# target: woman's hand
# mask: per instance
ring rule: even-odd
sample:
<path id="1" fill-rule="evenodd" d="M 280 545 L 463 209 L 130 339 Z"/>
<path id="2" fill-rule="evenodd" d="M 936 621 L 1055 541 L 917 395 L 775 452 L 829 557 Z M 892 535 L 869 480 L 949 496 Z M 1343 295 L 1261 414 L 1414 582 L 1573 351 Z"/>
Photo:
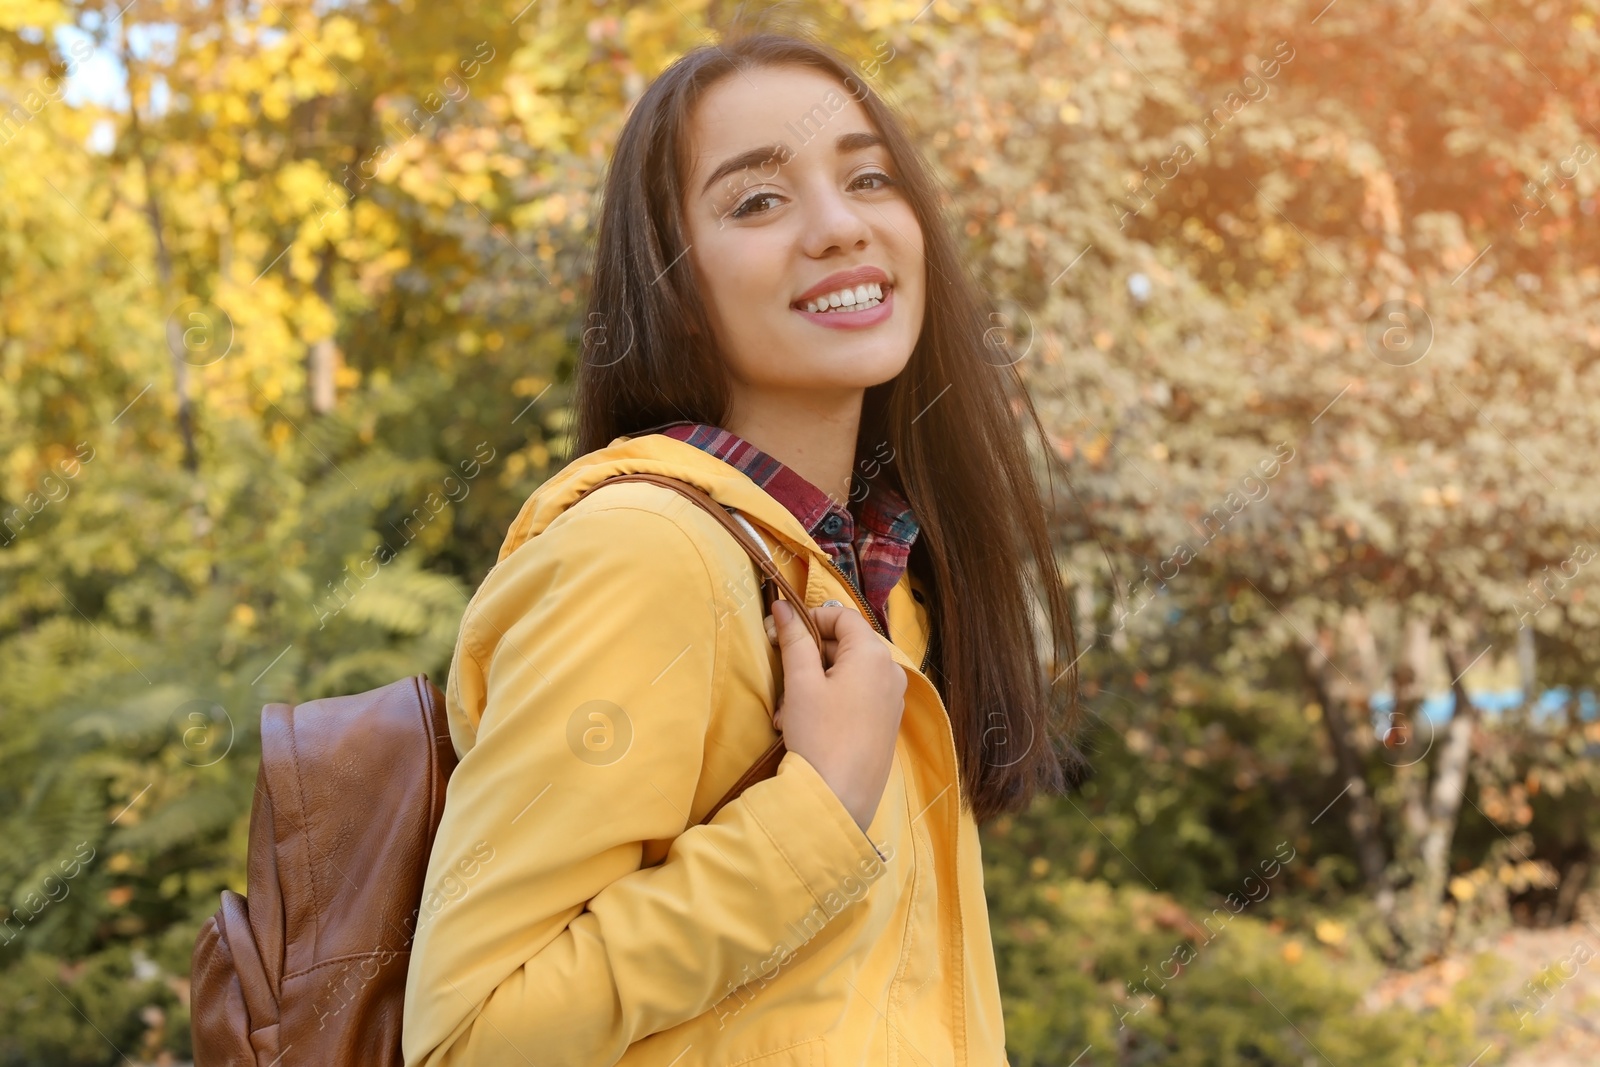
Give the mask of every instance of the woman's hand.
<path id="1" fill-rule="evenodd" d="M 801 755 L 818 771 L 864 832 L 876 812 L 887 781 L 903 709 L 907 677 L 873 627 L 857 611 L 845 606 L 823 606 L 811 611 L 830 654 L 831 665 L 824 668 L 821 652 L 789 602 L 779 599 L 772 604 L 783 667 L 784 693 L 773 724 L 784 736 L 786 748 Z"/>

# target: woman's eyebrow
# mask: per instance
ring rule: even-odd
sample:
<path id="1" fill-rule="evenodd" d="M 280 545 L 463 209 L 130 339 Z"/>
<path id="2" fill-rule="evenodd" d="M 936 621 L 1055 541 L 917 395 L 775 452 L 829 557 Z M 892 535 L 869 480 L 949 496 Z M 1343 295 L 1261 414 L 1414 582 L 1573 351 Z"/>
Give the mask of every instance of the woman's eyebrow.
<path id="1" fill-rule="evenodd" d="M 792 153 L 784 144 L 772 144 L 751 149 L 727 159 L 716 168 L 707 179 L 702 189 L 702 196 L 719 180 L 730 174 L 763 165 L 775 158 L 785 161 Z"/>
<path id="2" fill-rule="evenodd" d="M 730 174 L 764 165 L 776 157 L 783 164 L 794 154 L 785 143 L 775 143 L 747 150 L 729 158 L 715 168 L 703 185 L 702 195 L 709 191 L 716 182 Z M 858 131 L 839 135 L 835 141 L 835 151 L 842 155 L 881 145 L 884 141 L 877 133 L 869 131 Z M 805 136 L 802 143 L 811 139 Z"/>

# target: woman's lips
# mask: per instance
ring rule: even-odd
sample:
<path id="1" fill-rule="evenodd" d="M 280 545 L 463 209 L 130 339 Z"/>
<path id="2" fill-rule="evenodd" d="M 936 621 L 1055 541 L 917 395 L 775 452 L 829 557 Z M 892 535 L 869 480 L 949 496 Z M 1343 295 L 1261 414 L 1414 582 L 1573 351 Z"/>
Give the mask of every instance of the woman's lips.
<path id="1" fill-rule="evenodd" d="M 892 286 L 884 286 L 884 297 L 876 306 L 859 311 L 852 311 L 840 309 L 828 312 L 810 312 L 803 308 L 793 307 L 794 311 L 820 326 L 833 329 L 858 329 L 873 326 L 888 319 L 892 312 L 894 290 Z"/>

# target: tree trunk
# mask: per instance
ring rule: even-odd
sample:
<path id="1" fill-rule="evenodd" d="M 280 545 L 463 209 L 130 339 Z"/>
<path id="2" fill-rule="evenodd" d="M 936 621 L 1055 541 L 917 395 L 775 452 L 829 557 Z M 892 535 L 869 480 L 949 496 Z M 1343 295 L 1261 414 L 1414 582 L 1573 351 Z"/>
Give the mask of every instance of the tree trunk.
<path id="1" fill-rule="evenodd" d="M 1445 641 L 1446 662 L 1453 679 L 1451 686 L 1455 699 L 1455 711 L 1440 743 L 1428 815 L 1428 831 L 1423 840 L 1421 851 L 1422 877 L 1419 889 L 1419 902 L 1425 908 L 1436 909 L 1442 898 L 1448 874 L 1449 853 L 1467 783 L 1472 743 L 1479 716 L 1478 711 L 1468 698 L 1462 676 L 1471 663 L 1460 646 L 1447 637 Z"/>
<path id="2" fill-rule="evenodd" d="M 1428 766 L 1420 761 L 1433 730 L 1423 717 L 1422 706 L 1426 693 L 1428 659 L 1432 651 L 1427 620 L 1408 614 L 1403 623 L 1400 656 L 1393 675 L 1394 708 L 1389 726 L 1391 730 L 1404 731 L 1407 748 L 1389 750 L 1412 753 L 1394 761 L 1401 787 L 1403 824 L 1406 838 L 1405 847 L 1396 850 L 1406 856 L 1419 847 L 1428 832 L 1428 818 L 1424 798 Z"/>
<path id="3" fill-rule="evenodd" d="M 178 299 L 171 256 L 164 238 L 164 225 L 156 194 L 156 185 L 139 116 L 136 68 L 129 50 L 122 41 L 119 25 L 117 51 L 127 73 L 129 96 L 129 121 L 136 155 L 142 170 L 145 186 L 145 212 L 154 238 L 159 284 L 159 296 L 166 310 L 165 333 L 173 370 L 177 405 L 177 422 L 183 446 L 183 466 L 192 474 L 199 469 L 190 391 L 184 325 L 177 316 Z"/>
<path id="4" fill-rule="evenodd" d="M 308 373 L 309 401 L 312 412 L 318 415 L 330 414 L 335 408 L 337 401 L 337 376 L 340 354 L 334 335 L 330 334 L 313 342 L 308 353 Z M 323 246 L 314 290 L 336 322 L 336 311 L 333 304 L 331 279 L 334 263 L 334 249 L 332 243 Z"/>
<path id="5" fill-rule="evenodd" d="M 1353 650 L 1359 667 L 1359 688 L 1346 694 L 1346 701 L 1352 710 L 1360 708 L 1368 719 L 1372 718 L 1372 702 L 1375 695 L 1384 685 L 1384 674 L 1368 614 L 1363 610 L 1351 607 L 1346 609 L 1342 622 L 1343 635 L 1346 646 Z M 1368 754 L 1377 744 L 1377 735 L 1369 728 L 1353 730 L 1351 740 L 1358 753 Z"/>
<path id="6" fill-rule="evenodd" d="M 1567 871 L 1560 884 L 1554 918 L 1555 923 L 1564 924 L 1572 922 L 1575 917 L 1578 900 L 1588 881 L 1590 872 L 1589 864 L 1581 860 L 1574 863 Z"/>
<path id="7" fill-rule="evenodd" d="M 1330 678 L 1332 663 L 1322 649 L 1312 645 L 1305 647 L 1303 661 L 1307 677 L 1323 709 L 1323 719 L 1345 791 L 1339 801 L 1346 804 L 1346 821 L 1356 845 L 1356 857 L 1365 882 L 1380 912 L 1393 929 L 1394 893 L 1387 874 L 1387 863 L 1377 812 L 1358 756 L 1350 741 L 1349 726 L 1342 698 Z"/>

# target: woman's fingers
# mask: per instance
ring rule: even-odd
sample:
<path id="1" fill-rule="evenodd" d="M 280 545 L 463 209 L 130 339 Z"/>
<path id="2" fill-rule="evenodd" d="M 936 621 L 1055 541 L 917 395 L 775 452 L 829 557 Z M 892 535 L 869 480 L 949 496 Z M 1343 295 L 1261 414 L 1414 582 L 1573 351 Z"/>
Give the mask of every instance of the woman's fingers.
<path id="1" fill-rule="evenodd" d="M 837 655 L 837 640 L 833 638 L 840 613 L 856 614 L 843 606 L 811 608 L 811 615 L 823 640 L 821 649 L 788 600 L 774 601 L 768 634 L 780 650 L 786 687 L 798 680 L 820 678 L 827 667 L 831 666 Z"/>
<path id="2" fill-rule="evenodd" d="M 824 671 L 832 666 L 838 657 L 839 641 L 836 635 L 838 627 L 837 617 L 839 613 L 850 611 L 835 599 L 809 611 L 824 637 L 821 650 L 821 666 Z M 774 615 L 768 615 L 764 620 L 764 628 L 770 642 L 781 649 L 779 629 Z M 795 625 L 803 630 L 803 624 L 796 620 Z"/>

